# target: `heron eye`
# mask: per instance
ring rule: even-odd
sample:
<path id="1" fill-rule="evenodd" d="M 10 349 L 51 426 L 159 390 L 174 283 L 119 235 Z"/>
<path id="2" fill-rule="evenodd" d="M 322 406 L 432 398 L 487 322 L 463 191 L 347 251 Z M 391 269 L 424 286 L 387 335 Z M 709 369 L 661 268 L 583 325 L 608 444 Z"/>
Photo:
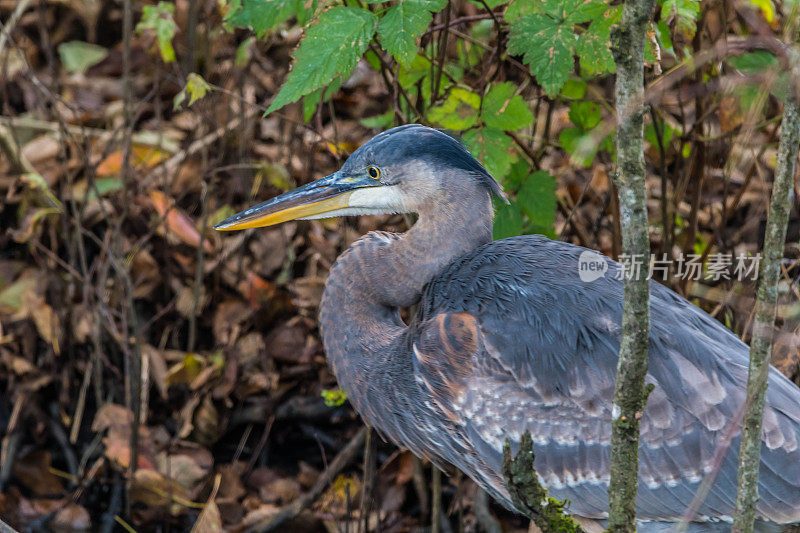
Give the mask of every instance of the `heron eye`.
<path id="1" fill-rule="evenodd" d="M 367 173 L 371 178 L 376 180 L 380 178 L 380 169 L 375 166 L 368 166 L 367 169 Z"/>

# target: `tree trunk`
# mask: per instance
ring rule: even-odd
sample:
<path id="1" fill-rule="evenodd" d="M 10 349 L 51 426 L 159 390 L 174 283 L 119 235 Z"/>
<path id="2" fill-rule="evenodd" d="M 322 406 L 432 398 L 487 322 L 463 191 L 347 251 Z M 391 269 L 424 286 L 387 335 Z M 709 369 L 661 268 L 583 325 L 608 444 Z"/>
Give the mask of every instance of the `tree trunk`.
<path id="1" fill-rule="evenodd" d="M 733 531 L 740 533 L 752 533 L 758 498 L 758 483 L 760 459 L 762 423 L 769 372 L 774 324 L 776 315 L 777 289 L 780 274 L 790 208 L 790 196 L 793 186 L 800 131 L 800 109 L 796 95 L 790 94 L 784 108 L 772 195 L 765 233 L 764 247 L 759 270 L 759 283 L 751 346 L 745 411 L 739 458 L 737 498 Z"/>
<path id="2" fill-rule="evenodd" d="M 612 50 L 617 69 L 616 83 L 617 143 L 617 169 L 616 183 L 618 187 L 623 256 L 633 263 L 640 260 L 644 266 L 649 264 L 650 253 L 646 202 L 645 169 L 643 146 L 644 56 L 645 34 L 656 0 L 629 0 L 624 3 L 621 22 L 612 34 Z M 638 483 L 638 458 L 639 422 L 647 397 L 644 381 L 647 369 L 649 328 L 649 289 L 646 271 L 637 273 L 635 268 L 625 272 L 621 346 L 615 385 L 609 493 L 610 512 L 609 519 L 609 531 L 635 532 L 635 502 Z"/>

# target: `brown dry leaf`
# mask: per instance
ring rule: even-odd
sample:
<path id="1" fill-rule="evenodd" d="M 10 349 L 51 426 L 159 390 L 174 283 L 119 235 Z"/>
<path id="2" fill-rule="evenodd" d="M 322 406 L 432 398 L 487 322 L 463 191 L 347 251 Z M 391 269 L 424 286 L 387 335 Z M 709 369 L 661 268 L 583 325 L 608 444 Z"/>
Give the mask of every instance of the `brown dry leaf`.
<path id="1" fill-rule="evenodd" d="M 241 300 L 227 300 L 219 304 L 214 315 L 213 324 L 213 331 L 216 342 L 220 345 L 226 346 L 232 344 L 238 337 L 241 330 L 241 324 L 250 318 L 253 313 L 253 309 L 248 307 Z"/>
<path id="2" fill-rule="evenodd" d="M 394 482 L 398 485 L 404 485 L 411 481 L 413 477 L 414 467 L 414 458 L 411 452 L 406 451 L 401 453 L 399 457 L 396 477 Z"/>
<path id="3" fill-rule="evenodd" d="M 147 359 L 149 363 L 150 374 L 162 399 L 166 400 L 168 397 L 168 387 L 167 378 L 168 372 L 165 359 L 161 352 L 151 345 L 147 344 L 142 347 L 142 353 Z"/>
<path id="4" fill-rule="evenodd" d="M 21 357 L 12 354 L 12 352 L 3 350 L 0 354 L 0 358 L 5 366 L 15 374 L 20 376 L 28 374 L 38 374 L 38 369 L 31 363 L 27 360 Z"/>
<path id="5" fill-rule="evenodd" d="M 131 458 L 130 441 L 130 431 L 124 426 L 112 426 L 109 430 L 107 436 L 103 438 L 103 443 L 105 447 L 105 456 L 114 463 L 123 469 L 129 468 Z"/>
<path id="6" fill-rule="evenodd" d="M 179 414 L 181 423 L 181 427 L 178 434 L 179 438 L 184 439 L 188 437 L 194 429 L 194 413 L 201 400 L 198 394 L 190 397 L 186 404 L 181 409 Z"/>
<path id="7" fill-rule="evenodd" d="M 301 326 L 284 323 L 272 330 L 266 338 L 267 352 L 268 356 L 274 359 L 284 361 L 298 363 L 307 363 L 311 361 L 311 354 L 305 350 L 306 344 L 306 333 Z"/>
<path id="8" fill-rule="evenodd" d="M 85 305 L 81 304 L 76 307 L 72 314 L 72 331 L 76 341 L 80 343 L 88 342 L 91 336 L 95 331 L 97 324 L 97 317 L 93 311 L 89 309 Z"/>
<path id="9" fill-rule="evenodd" d="M 299 469 L 299 472 L 296 477 L 297 481 L 306 489 L 311 489 L 318 479 L 320 472 L 316 469 L 304 461 L 300 461 L 298 465 Z"/>
<path id="10" fill-rule="evenodd" d="M 230 502 L 237 501 L 245 496 L 247 492 L 242 482 L 242 477 L 246 468 L 246 464 L 241 462 L 231 464 L 227 464 L 219 466 L 217 475 L 221 482 L 219 494 L 217 496 L 217 500 L 221 502 Z"/>
<path id="11" fill-rule="evenodd" d="M 133 419 L 133 414 L 129 409 L 115 404 L 106 404 L 99 409 L 92 424 L 92 430 L 98 432 L 108 430 L 107 434 L 102 441 L 105 447 L 105 456 L 121 469 L 126 469 L 130 466 L 131 456 L 130 444 L 131 436 L 131 426 Z M 154 446 L 149 428 L 140 425 L 139 432 L 139 452 L 137 456 L 137 464 L 138 468 L 154 469 Z"/>
<path id="12" fill-rule="evenodd" d="M 192 220 L 179 208 L 174 206 L 174 202 L 163 193 L 161 191 L 153 190 L 148 195 L 154 208 L 162 218 L 168 232 L 172 235 L 176 237 L 182 242 L 196 248 L 200 245 L 201 236 Z M 213 253 L 213 247 L 211 243 L 208 239 L 203 239 L 203 249 L 208 253 Z"/>
<path id="13" fill-rule="evenodd" d="M 267 521 L 281 509 L 277 506 L 269 504 L 262 504 L 261 506 L 247 513 L 243 520 L 235 528 L 231 529 L 231 533 L 235 533 L 247 531 L 254 527 Z"/>
<path id="14" fill-rule="evenodd" d="M 192 528 L 192 533 L 217 533 L 222 531 L 222 519 L 219 509 L 212 496 L 205 505 L 197 520 Z"/>
<path id="15" fill-rule="evenodd" d="M 176 304 L 176 308 L 181 315 L 187 318 L 194 316 L 200 316 L 208 300 L 204 286 L 201 286 L 197 301 L 195 305 L 194 289 L 193 287 L 183 286 L 178 292 Z"/>
<path id="16" fill-rule="evenodd" d="M 309 309 L 310 308 L 314 309 L 318 307 L 320 302 L 325 283 L 325 279 L 320 277 L 305 277 L 297 279 L 290 283 L 290 287 L 294 297 L 292 302 L 296 307 Z"/>
<path id="17" fill-rule="evenodd" d="M 246 298 L 252 308 L 258 308 L 261 304 L 266 303 L 274 298 L 276 291 L 275 285 L 265 280 L 249 270 L 246 274 L 246 278 L 237 285 L 237 289 L 242 296 Z"/>
<path id="18" fill-rule="evenodd" d="M 87 531 L 91 529 L 92 523 L 88 510 L 82 506 L 72 503 L 66 506 L 57 512 L 51 523 L 52 530 L 58 533 L 62 533 L 82 531 Z"/>
<path id="19" fill-rule="evenodd" d="M 40 297 L 30 291 L 22 297 L 41 337 L 52 345 L 54 351 L 57 355 L 60 354 L 60 346 L 59 342 L 62 332 L 60 321 L 58 317 L 51 306 L 44 302 L 44 298 Z"/>
<path id="20" fill-rule="evenodd" d="M 298 481 L 293 478 L 278 478 L 268 483 L 260 488 L 259 493 L 262 500 L 269 503 L 287 504 L 297 499 L 302 494 L 302 489 Z"/>
<path id="21" fill-rule="evenodd" d="M 741 125 L 744 120 L 744 115 L 737 97 L 729 94 L 722 97 L 719 102 L 718 115 L 721 131 L 725 133 L 729 132 Z"/>
<path id="22" fill-rule="evenodd" d="M 145 469 L 139 469 L 135 472 L 130 494 L 132 499 L 146 505 L 157 507 L 169 505 L 176 502 L 183 504 L 189 501 L 188 496 L 184 488 L 179 484 L 173 480 L 165 477 L 155 470 Z"/>
<path id="23" fill-rule="evenodd" d="M 158 467 L 158 471 L 174 480 L 190 492 L 196 488 L 198 483 L 202 481 L 210 471 L 210 467 L 205 464 L 200 464 L 198 457 L 184 453 L 168 455 L 162 451 L 156 458 L 156 462 Z"/>
<path id="24" fill-rule="evenodd" d="M 126 407 L 116 404 L 109 403 L 102 406 L 96 413 L 91 430 L 97 432 L 102 431 L 110 427 L 120 425 L 125 425 L 130 426 L 133 420 L 133 413 Z"/>
<path id="25" fill-rule="evenodd" d="M 34 450 L 14 461 L 13 474 L 20 483 L 39 496 L 56 495 L 63 493 L 63 486 L 60 480 L 51 471 L 51 456 L 49 452 L 44 450 Z"/>
<path id="26" fill-rule="evenodd" d="M 215 377 L 219 376 L 223 367 L 215 362 L 213 362 L 198 373 L 196 377 L 191 382 L 189 385 L 192 390 L 197 391 L 207 384 Z"/>
<path id="27" fill-rule="evenodd" d="M 134 257 L 131 264 L 131 279 L 134 287 L 133 294 L 134 298 L 139 299 L 148 297 L 159 285 L 162 281 L 162 277 L 158 263 L 146 249 L 140 248 Z"/>
<path id="28" fill-rule="evenodd" d="M 220 417 L 219 413 L 210 396 L 206 394 L 198 407 L 194 412 L 192 423 L 194 427 L 192 434 L 193 440 L 203 445 L 209 446 L 215 443 L 221 435 L 222 430 Z"/>
<path id="29" fill-rule="evenodd" d="M 326 512 L 330 512 L 336 514 L 341 514 L 345 513 L 348 507 L 359 506 L 361 487 L 361 481 L 355 477 L 340 474 L 320 499 L 318 504 L 320 509 Z"/>
<path id="30" fill-rule="evenodd" d="M 236 343 L 236 357 L 240 364 L 244 367 L 256 364 L 260 361 L 266 349 L 266 345 L 265 340 L 262 334 L 258 332 L 251 332 L 238 339 Z"/>
<path id="31" fill-rule="evenodd" d="M 22 155 L 32 164 L 36 164 L 43 161 L 54 158 L 58 155 L 61 145 L 54 135 L 50 133 L 38 136 L 26 143 L 22 150 Z"/>
<path id="32" fill-rule="evenodd" d="M 169 157 L 169 152 L 164 151 L 152 146 L 134 144 L 131 148 L 131 164 L 134 168 L 145 169 L 152 168 Z M 123 152 L 120 150 L 112 153 L 105 158 L 98 166 L 96 170 L 97 175 L 102 177 L 115 176 L 121 172 L 123 163 Z"/>

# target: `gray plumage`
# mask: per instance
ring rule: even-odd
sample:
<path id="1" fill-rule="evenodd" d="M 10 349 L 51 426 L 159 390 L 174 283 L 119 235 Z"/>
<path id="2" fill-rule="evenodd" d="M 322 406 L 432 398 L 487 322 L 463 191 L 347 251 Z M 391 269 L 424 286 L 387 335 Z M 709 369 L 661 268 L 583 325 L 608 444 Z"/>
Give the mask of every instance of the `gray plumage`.
<path id="1" fill-rule="evenodd" d="M 591 282 L 581 281 L 577 270 L 581 247 L 532 235 L 491 242 L 491 195 L 502 195 L 498 185 L 455 139 L 428 127 L 406 126 L 380 134 L 356 151 L 343 166 L 340 176 L 355 176 L 374 165 L 380 168 L 380 192 L 390 199 L 381 205 L 375 192 L 350 203 L 365 212 L 418 212 L 419 220 L 405 235 L 373 231 L 344 251 L 331 270 L 319 310 L 325 351 L 339 383 L 360 415 L 389 439 L 442 466 L 450 463 L 462 470 L 508 508 L 513 508 L 500 474 L 502 444 L 506 438 L 515 443 L 526 429 L 535 438 L 536 470 L 555 498 L 570 500 L 569 512 L 591 518 L 606 518 L 613 388 L 620 340 L 623 283 L 616 277 L 621 266 L 607 258 L 607 275 Z M 724 526 L 734 509 L 740 429 L 737 421 L 745 395 L 749 349 L 736 336 L 691 303 L 657 283 L 652 283 L 649 382 L 654 385 L 641 422 L 640 481 L 636 505 L 641 531 L 662 531 L 685 514 L 704 478 L 717 473 L 707 495 L 698 506 L 692 530 L 711 531 Z M 772 367 L 764 420 L 758 512 L 764 524 L 800 522 L 800 390 Z M 417 303 L 420 307 L 411 325 L 404 324 L 397 309 Z"/>

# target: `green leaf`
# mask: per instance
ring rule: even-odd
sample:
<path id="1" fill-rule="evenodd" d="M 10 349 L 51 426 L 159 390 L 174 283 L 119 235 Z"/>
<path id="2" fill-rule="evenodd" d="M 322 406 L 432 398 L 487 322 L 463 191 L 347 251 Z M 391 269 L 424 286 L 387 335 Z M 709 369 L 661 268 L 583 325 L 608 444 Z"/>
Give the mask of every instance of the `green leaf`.
<path id="1" fill-rule="evenodd" d="M 226 17 L 226 22 L 237 27 L 251 28 L 259 38 L 267 33 L 289 18 L 297 14 L 299 9 L 303 4 L 302 0 L 242 0 L 241 5 L 237 10 L 231 9 Z"/>
<path id="2" fill-rule="evenodd" d="M 676 130 L 664 122 L 660 122 L 659 127 L 662 131 L 662 135 L 661 144 L 666 147 L 674 137 Z M 645 126 L 644 138 L 650 145 L 657 148 L 659 145 L 655 127 L 651 122 Z"/>
<path id="3" fill-rule="evenodd" d="M 211 86 L 199 75 L 195 73 L 190 73 L 187 78 L 185 89 L 189 96 L 189 101 L 188 105 L 190 106 L 198 100 L 204 98 Z"/>
<path id="4" fill-rule="evenodd" d="M 516 152 L 510 152 L 513 141 L 503 131 L 487 127 L 467 131 L 463 136 L 462 140 L 469 150 L 484 166 L 488 172 L 496 178 L 501 178 L 509 172 L 512 164 L 517 158 Z"/>
<path id="5" fill-rule="evenodd" d="M 251 51 L 252 46 L 255 41 L 255 37 L 249 37 L 242 42 L 237 48 L 235 56 L 235 60 L 234 65 L 237 67 L 242 67 L 246 66 L 249 62 L 252 56 Z"/>
<path id="6" fill-rule="evenodd" d="M 495 202 L 495 216 L 493 222 L 493 239 L 497 240 L 520 235 L 523 231 L 524 223 L 523 215 L 516 203 L 512 201 L 510 204 L 497 200 Z"/>
<path id="7" fill-rule="evenodd" d="M 553 97 L 557 94 L 568 78 L 574 67 L 573 51 L 575 47 L 575 38 L 570 24 L 566 24 L 546 14 L 535 13 L 526 16 L 512 23 L 510 27 L 508 46 L 509 51 L 513 54 L 522 54 L 524 63 L 529 65 L 531 71 L 548 96 Z"/>
<path id="8" fill-rule="evenodd" d="M 561 90 L 561 96 L 571 99 L 582 99 L 586 93 L 587 85 L 585 81 L 570 79 L 564 85 Z"/>
<path id="9" fill-rule="evenodd" d="M 309 122 L 313 116 L 317 109 L 318 104 L 329 100 L 341 86 L 341 78 L 337 79 L 327 87 L 318 89 L 309 94 L 304 97 L 302 102 L 304 121 Z"/>
<path id="10" fill-rule="evenodd" d="M 519 160 L 513 164 L 509 172 L 502 181 L 503 188 L 506 193 L 512 192 L 516 193 L 530 173 L 530 166 L 525 160 Z"/>
<path id="11" fill-rule="evenodd" d="M 187 76 L 187 80 L 186 84 L 180 92 L 176 94 L 173 100 L 173 109 L 178 110 L 185 100 L 188 93 L 189 99 L 188 106 L 192 106 L 197 100 L 204 98 L 207 93 L 212 87 L 199 75 L 195 73 L 191 73 Z"/>
<path id="12" fill-rule="evenodd" d="M 505 82 L 493 86 L 484 99 L 483 108 L 481 115 L 486 125 L 490 127 L 502 130 L 517 130 L 532 124 L 534 119 L 533 115 L 521 96 L 514 94 L 515 86 L 509 82 Z"/>
<path id="13" fill-rule="evenodd" d="M 177 26 L 173 18 L 175 7 L 172 2 L 161 1 L 155 6 L 144 5 L 142 9 L 142 17 L 136 28 L 136 33 L 142 33 L 148 30 L 155 31 L 160 55 L 163 61 L 167 63 L 175 61 L 176 57 L 175 51 L 172 44 L 172 40 L 177 32 Z"/>
<path id="14" fill-rule="evenodd" d="M 267 110 L 268 114 L 333 81 L 337 76 L 344 78 L 350 74 L 368 46 L 374 34 L 377 20 L 374 14 L 367 10 L 353 7 L 335 7 L 322 13 L 317 22 L 306 30 L 305 35 L 294 55 L 295 60 L 294 65 L 285 82 Z"/>
<path id="15" fill-rule="evenodd" d="M 334 407 L 341 406 L 347 400 L 347 396 L 345 392 L 340 389 L 334 389 L 330 390 L 324 389 L 321 392 L 321 396 L 326 406 L 330 407 Z"/>
<path id="16" fill-rule="evenodd" d="M 410 1 L 402 1 L 387 11 L 378 24 L 378 38 L 385 49 L 403 66 L 410 66 L 417 52 L 417 45 L 416 40 L 426 29 L 432 18 L 432 14 L 422 3 Z"/>
<path id="17" fill-rule="evenodd" d="M 762 73 L 766 70 L 779 67 L 778 59 L 769 52 L 763 51 L 755 51 L 757 52 L 747 53 L 727 58 L 727 62 L 732 66 L 744 74 L 750 75 Z"/>
<path id="18" fill-rule="evenodd" d="M 579 57 L 581 67 L 590 75 L 615 72 L 615 65 L 611 51 L 610 34 L 611 26 L 619 22 L 622 13 L 621 6 L 614 6 L 595 18 L 581 35 L 577 44 L 576 52 Z"/>
<path id="19" fill-rule="evenodd" d="M 686 33 L 691 36 L 696 32 L 696 24 L 700 11 L 700 5 L 699 0 L 663 0 L 661 14 L 661 19 L 665 21 L 679 30 Z"/>
<path id="20" fill-rule="evenodd" d="M 58 51 L 62 64 L 67 72 L 75 72 L 82 73 L 92 66 L 100 62 L 107 57 L 108 53 L 107 49 L 100 46 L 80 41 L 72 41 L 63 43 L 58 46 Z"/>
<path id="21" fill-rule="evenodd" d="M 475 125 L 477 121 L 478 113 L 478 109 L 480 105 L 480 97 L 476 94 L 461 88 L 457 87 L 452 89 L 443 103 L 438 106 L 429 109 L 428 114 L 428 118 L 430 121 L 438 124 L 445 128 L 453 130 L 465 130 Z"/>
<path id="22" fill-rule="evenodd" d="M 555 193 L 556 185 L 554 177 L 545 171 L 536 171 L 522 185 L 517 196 L 517 200 L 522 211 L 530 221 L 533 231 L 554 237 L 553 229 L 556 209 L 556 197 Z"/>
<path id="23" fill-rule="evenodd" d="M 576 24 L 588 22 L 593 20 L 600 16 L 607 8 L 607 3 L 602 0 L 546 0 L 544 3 L 544 8 L 546 12 L 550 12 L 567 23 L 572 24 Z M 551 5 L 557 6 L 557 10 L 549 10 Z"/>
<path id="24" fill-rule="evenodd" d="M 493 9 L 507 2 L 509 0 L 484 0 L 487 6 L 491 9 Z M 469 0 L 471 3 L 480 8 L 485 8 L 484 3 L 479 0 Z"/>
<path id="25" fill-rule="evenodd" d="M 364 118 L 359 121 L 364 127 L 372 129 L 380 129 L 382 130 L 390 128 L 393 124 L 394 114 L 394 109 L 390 109 L 382 114 Z"/>
<path id="26" fill-rule="evenodd" d="M 673 46 L 668 25 L 663 20 L 659 20 L 656 26 L 656 33 L 661 50 L 675 57 L 675 52 Z"/>
<path id="27" fill-rule="evenodd" d="M 588 168 L 591 164 L 599 147 L 595 143 L 591 134 L 587 133 L 587 131 L 577 127 L 564 129 L 559 135 L 559 141 L 563 149 L 571 155 L 571 160 L 576 163 Z"/>
<path id="28" fill-rule="evenodd" d="M 572 123 L 582 129 L 587 130 L 595 127 L 600 121 L 602 117 L 602 113 L 600 107 L 596 103 L 589 101 L 578 101 L 571 104 L 569 112 L 569 118 Z"/>
<path id="29" fill-rule="evenodd" d="M 425 100 L 429 100 L 431 92 L 431 65 L 430 61 L 421 55 L 417 55 L 412 61 L 410 67 L 406 68 L 401 65 L 399 69 L 398 80 L 400 84 L 408 93 L 412 98 L 418 93 L 417 84 L 419 83 L 422 96 Z"/>
<path id="30" fill-rule="evenodd" d="M 528 0 L 513 0 L 508 6 L 504 14 L 504 18 L 509 24 L 527 15 L 535 13 L 541 12 L 541 7 L 539 3 Z"/>

